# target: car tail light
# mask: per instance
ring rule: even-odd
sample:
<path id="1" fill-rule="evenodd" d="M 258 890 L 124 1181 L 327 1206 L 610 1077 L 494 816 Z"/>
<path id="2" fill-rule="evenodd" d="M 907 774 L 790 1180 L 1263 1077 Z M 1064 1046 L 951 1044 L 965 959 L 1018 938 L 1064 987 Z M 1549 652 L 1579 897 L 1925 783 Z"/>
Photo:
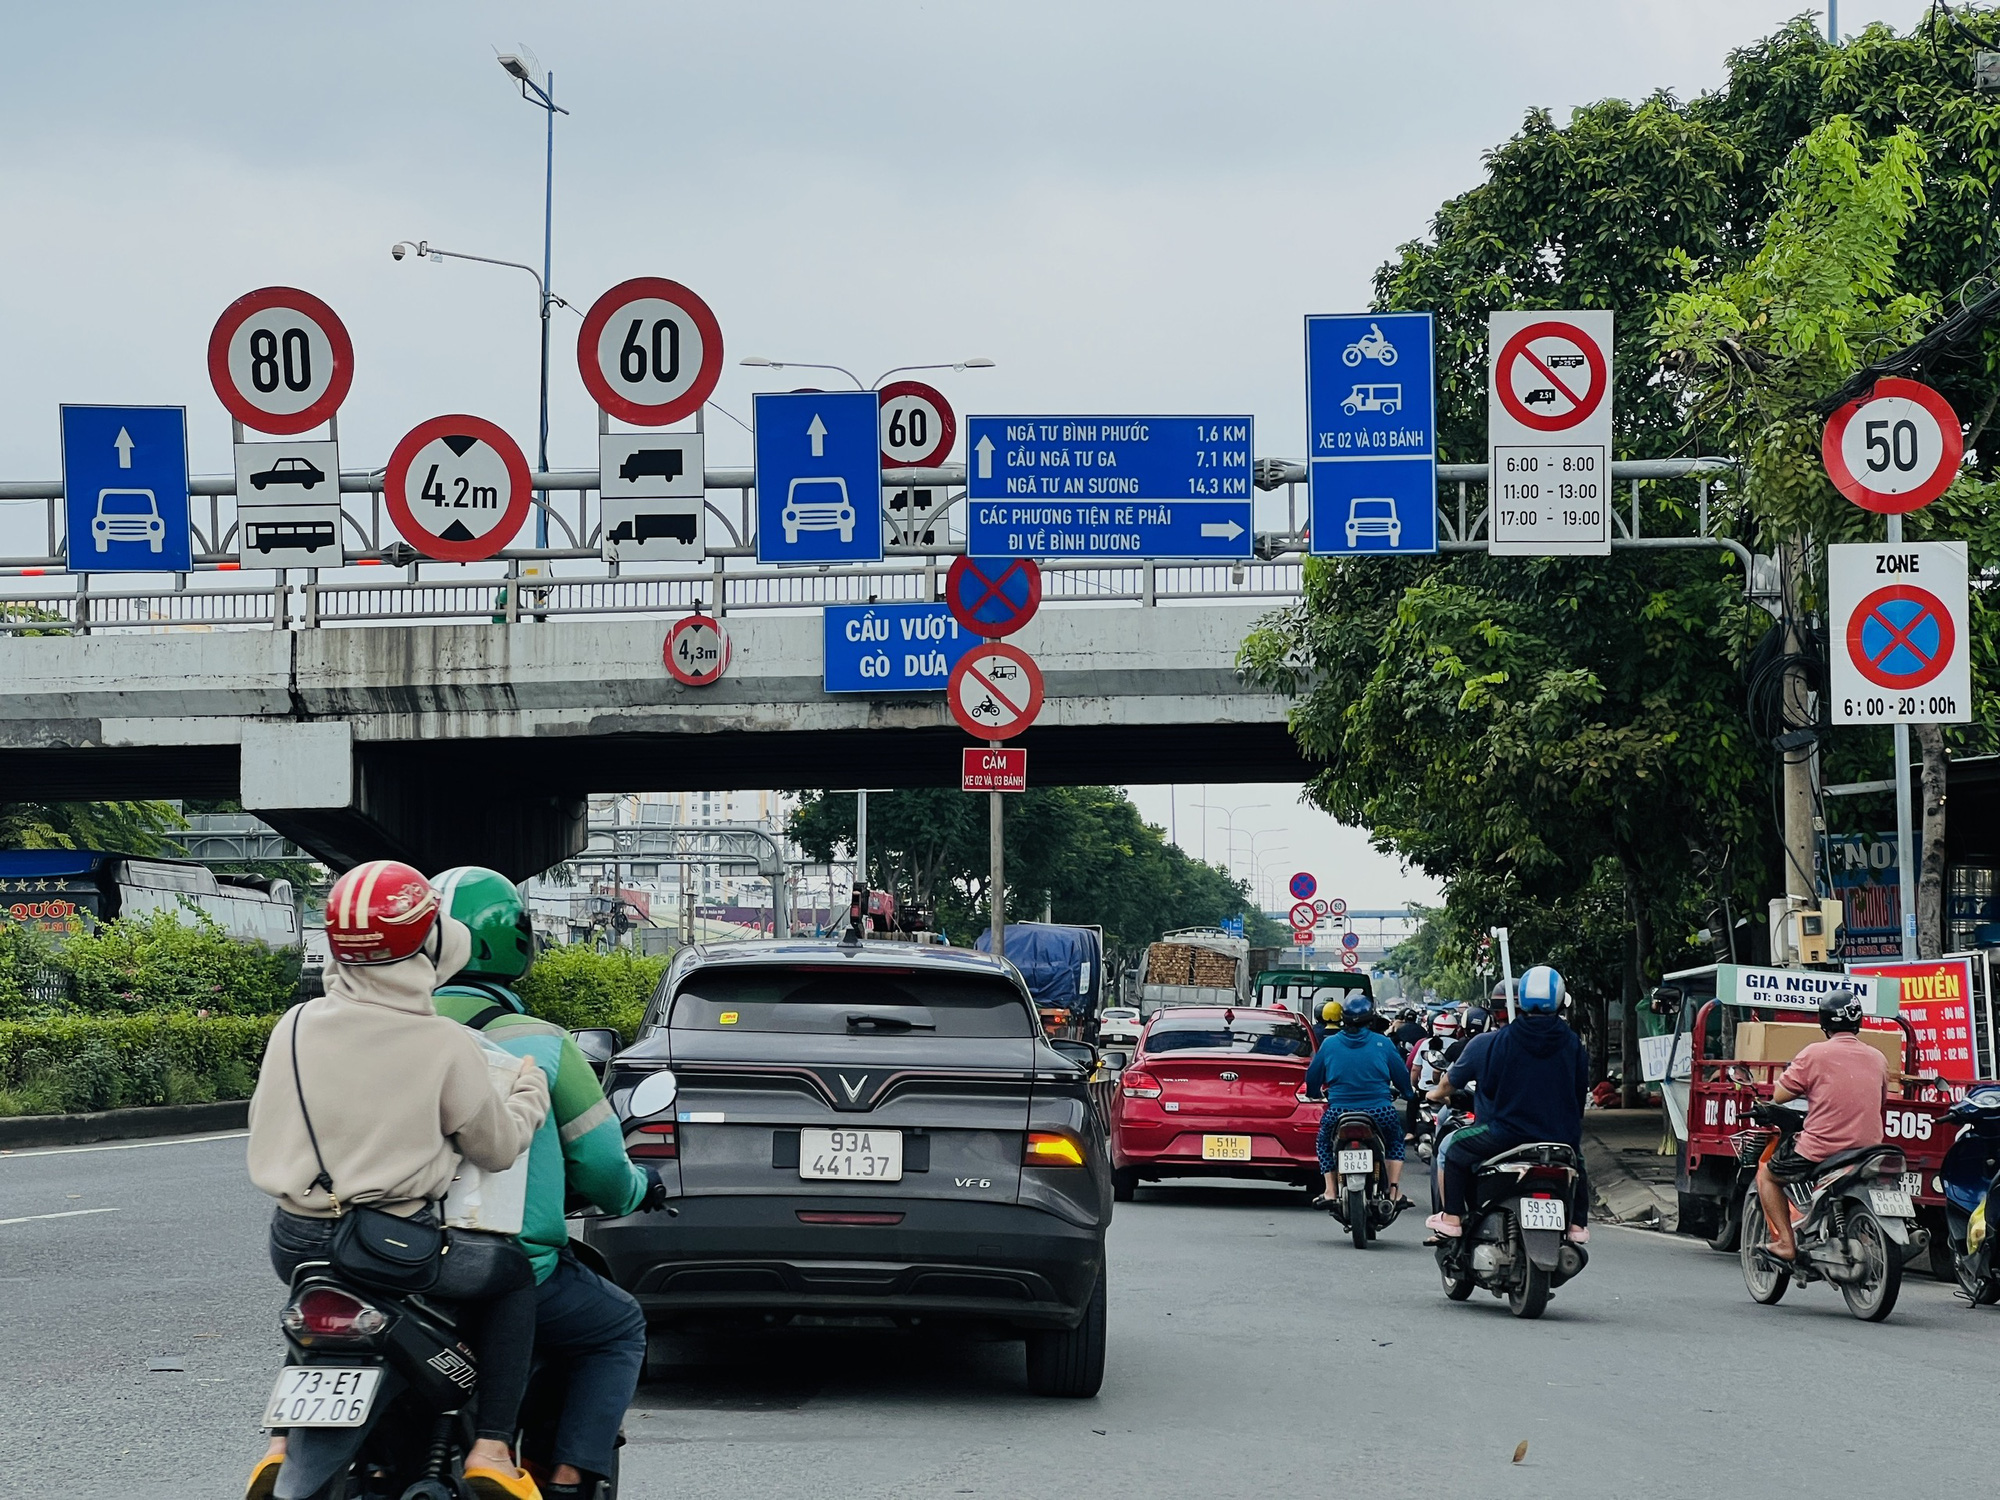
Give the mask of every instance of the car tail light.
<path id="1" fill-rule="evenodd" d="M 1162 1092 L 1160 1083 L 1157 1077 L 1142 1069 L 1127 1069 L 1122 1077 L 1121 1088 L 1125 1098 L 1159 1098 Z"/>
<path id="2" fill-rule="evenodd" d="M 1056 1132 L 1030 1132 L 1026 1138 L 1023 1161 L 1024 1165 L 1050 1167 L 1080 1167 L 1086 1165 L 1081 1145 L 1069 1135 Z"/>
<path id="3" fill-rule="evenodd" d="M 628 1140 L 626 1152 L 629 1159 L 672 1159 L 677 1157 L 676 1125 L 672 1122 L 653 1122 L 639 1126 Z"/>
<path id="4" fill-rule="evenodd" d="M 309 1342 L 314 1338 L 365 1338 L 381 1333 L 388 1325 L 389 1317 L 378 1308 L 349 1293 L 335 1288 L 321 1286 L 310 1289 L 285 1308 L 280 1320 L 282 1328 L 302 1342 Z"/>

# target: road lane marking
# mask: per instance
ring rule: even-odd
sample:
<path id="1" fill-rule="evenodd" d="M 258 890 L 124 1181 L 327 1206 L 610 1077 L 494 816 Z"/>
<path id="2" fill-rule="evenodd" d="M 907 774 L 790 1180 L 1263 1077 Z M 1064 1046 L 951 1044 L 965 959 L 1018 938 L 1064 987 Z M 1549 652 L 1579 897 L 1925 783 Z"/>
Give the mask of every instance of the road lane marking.
<path id="1" fill-rule="evenodd" d="M 116 1207 L 105 1207 L 83 1210 L 77 1210 L 0 1219 L 0 1226 L 39 1221 L 107 1213 L 121 1211 Z"/>
<path id="2" fill-rule="evenodd" d="M 81 1146 L 0 1151 L 0 1161 L 60 1154 L 138 1149 L 226 1140 L 246 1139 L 250 1133 L 246 1130 L 232 1133 L 119 1143 Z"/>

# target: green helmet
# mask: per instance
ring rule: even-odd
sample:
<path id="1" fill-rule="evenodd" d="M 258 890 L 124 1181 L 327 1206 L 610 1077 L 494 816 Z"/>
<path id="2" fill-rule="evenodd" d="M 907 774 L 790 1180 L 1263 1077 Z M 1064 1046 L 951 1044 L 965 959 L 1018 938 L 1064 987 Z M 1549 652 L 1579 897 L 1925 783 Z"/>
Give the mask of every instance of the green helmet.
<path id="1" fill-rule="evenodd" d="M 467 865 L 442 872 L 432 880 L 447 913 L 465 924 L 471 932 L 471 956 L 460 974 L 506 982 L 521 978 L 532 964 L 535 948 L 531 921 L 514 884 L 496 870 Z"/>

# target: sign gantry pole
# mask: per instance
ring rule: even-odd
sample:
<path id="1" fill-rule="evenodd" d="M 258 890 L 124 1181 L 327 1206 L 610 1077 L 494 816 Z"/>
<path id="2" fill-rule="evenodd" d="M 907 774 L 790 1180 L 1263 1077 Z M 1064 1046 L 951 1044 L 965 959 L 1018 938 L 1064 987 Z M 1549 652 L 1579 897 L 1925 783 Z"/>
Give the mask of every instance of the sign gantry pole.
<path id="1" fill-rule="evenodd" d="M 1912 797 L 1910 784 L 1912 768 L 1909 721 L 1899 719 L 1893 726 L 1893 746 L 1896 806 L 1899 907 L 1901 918 L 1900 950 L 1904 961 L 1915 961 L 1918 956 L 1916 873 L 1914 866 Z M 1886 540 L 1891 546 L 1903 542 L 1903 518 L 1901 513 L 1889 513 L 1886 518 Z"/>
<path id="2" fill-rule="evenodd" d="M 989 878 L 991 951 L 996 958 L 1004 957 L 1004 890 L 1003 793 L 994 791 L 989 793 Z M 1002 749 L 1002 741 L 989 741 L 990 748 Z"/>

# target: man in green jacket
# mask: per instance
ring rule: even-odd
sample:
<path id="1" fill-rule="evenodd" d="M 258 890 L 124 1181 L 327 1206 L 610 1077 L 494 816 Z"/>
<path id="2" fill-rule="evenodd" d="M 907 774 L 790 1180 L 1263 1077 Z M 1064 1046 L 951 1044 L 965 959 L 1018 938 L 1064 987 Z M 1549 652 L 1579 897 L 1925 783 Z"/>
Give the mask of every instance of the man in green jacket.
<path id="1" fill-rule="evenodd" d="M 524 1221 L 518 1240 L 532 1263 L 538 1286 L 536 1354 L 564 1371 L 564 1404 L 550 1451 L 523 1453 L 540 1472 L 542 1493 L 554 1500 L 592 1496 L 599 1478 L 612 1473 L 619 1428 L 645 1361 L 646 1331 L 643 1313 L 630 1295 L 582 1264 L 570 1250 L 564 1205 L 572 1191 L 614 1216 L 655 1205 L 654 1180 L 627 1159 L 620 1128 L 590 1064 L 564 1030 L 529 1015 L 509 984 L 526 973 L 535 954 L 531 923 L 514 885 L 495 870 L 461 866 L 434 878 L 442 906 L 472 931 L 472 959 L 432 999 L 438 1014 L 461 1021 L 507 1052 L 534 1059 L 548 1078 L 551 1108 L 529 1147 Z"/>

